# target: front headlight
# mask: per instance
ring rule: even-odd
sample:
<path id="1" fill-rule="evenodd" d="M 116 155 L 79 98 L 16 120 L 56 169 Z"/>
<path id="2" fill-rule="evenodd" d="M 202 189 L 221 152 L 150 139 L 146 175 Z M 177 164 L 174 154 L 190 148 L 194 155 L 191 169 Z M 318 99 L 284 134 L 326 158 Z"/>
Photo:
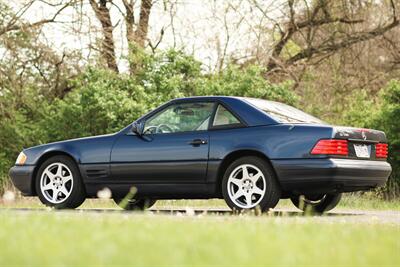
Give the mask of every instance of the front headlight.
<path id="1" fill-rule="evenodd" d="M 24 165 L 25 161 L 26 163 L 27 156 L 22 152 L 20 152 L 20 154 L 18 156 L 15 164 L 18 165 Z"/>

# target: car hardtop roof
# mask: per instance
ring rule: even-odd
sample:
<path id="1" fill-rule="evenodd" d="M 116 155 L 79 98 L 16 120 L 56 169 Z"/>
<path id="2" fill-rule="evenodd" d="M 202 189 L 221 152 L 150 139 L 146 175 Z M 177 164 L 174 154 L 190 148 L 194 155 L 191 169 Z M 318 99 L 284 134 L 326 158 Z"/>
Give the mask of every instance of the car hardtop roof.
<path id="1" fill-rule="evenodd" d="M 244 100 L 262 100 L 267 102 L 278 103 L 282 103 L 280 102 L 275 101 L 259 98 L 254 97 L 236 96 L 232 96 L 219 95 L 215 96 L 198 96 L 184 97 L 172 99 L 171 101 L 181 101 L 200 100 L 217 100 L 230 99 Z"/>
<path id="2" fill-rule="evenodd" d="M 214 100 L 231 99 L 242 99 L 242 97 L 234 96 L 193 96 L 191 97 L 185 97 L 173 99 L 172 101 L 181 101 L 198 100 Z"/>

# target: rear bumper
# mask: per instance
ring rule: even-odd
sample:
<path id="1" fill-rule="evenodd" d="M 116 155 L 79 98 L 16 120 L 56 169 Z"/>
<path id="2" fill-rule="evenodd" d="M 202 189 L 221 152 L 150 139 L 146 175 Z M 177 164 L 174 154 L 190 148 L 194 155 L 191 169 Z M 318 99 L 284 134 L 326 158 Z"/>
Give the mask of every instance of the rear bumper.
<path id="1" fill-rule="evenodd" d="M 327 158 L 325 159 L 304 159 L 282 160 L 273 160 L 272 162 L 282 187 L 284 191 L 300 194 L 303 193 L 318 193 L 363 191 L 368 190 L 385 184 L 392 170 L 390 164 L 385 161 L 375 161 L 347 159 L 337 159 Z"/>
<path id="2" fill-rule="evenodd" d="M 11 168 L 9 172 L 9 176 L 11 177 L 12 182 L 17 189 L 21 191 L 22 194 L 26 196 L 30 196 L 35 195 L 34 191 L 33 178 L 33 174 L 35 166 L 29 165 L 27 166 L 15 166 Z"/>

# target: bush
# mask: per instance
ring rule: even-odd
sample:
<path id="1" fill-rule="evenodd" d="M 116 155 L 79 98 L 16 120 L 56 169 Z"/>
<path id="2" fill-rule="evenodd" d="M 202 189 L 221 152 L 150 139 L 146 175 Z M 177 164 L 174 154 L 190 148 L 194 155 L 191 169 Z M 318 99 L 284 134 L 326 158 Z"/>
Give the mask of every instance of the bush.
<path id="1" fill-rule="evenodd" d="M 389 156 L 388 160 L 393 168 L 393 171 L 386 186 L 377 190 L 377 194 L 389 199 L 400 195 L 400 124 L 396 122 L 400 121 L 400 81 L 396 80 L 391 80 L 385 87 L 381 89 L 377 99 L 372 98 L 366 91 L 362 90 L 356 91 L 348 96 L 344 102 L 344 106 L 340 124 L 344 125 L 381 130 L 385 132 L 388 140 L 389 148 Z"/>
<path id="2" fill-rule="evenodd" d="M 46 135 L 46 141 L 60 140 L 85 136 L 96 135 L 115 132 L 127 125 L 141 114 L 148 109 L 147 103 L 149 102 L 143 88 L 135 83 L 129 76 L 116 74 L 108 70 L 90 69 L 71 82 L 74 90 L 63 99 L 57 99 L 46 107 L 47 114 L 39 124 L 39 128 L 45 129 Z"/>
<path id="3" fill-rule="evenodd" d="M 116 132 L 136 119 L 151 109 L 173 98 L 197 95 L 226 95 L 249 96 L 281 101 L 290 104 L 296 103 L 297 98 L 295 94 L 290 91 L 290 83 L 276 84 L 271 84 L 262 77 L 262 69 L 254 66 L 243 70 L 231 66 L 225 71 L 216 75 L 206 75 L 201 73 L 200 64 L 191 57 L 175 51 L 168 51 L 164 53 L 153 55 L 147 55 L 144 60 L 145 64 L 143 69 L 135 77 L 124 74 L 117 74 L 112 71 L 90 68 L 70 83 L 74 90 L 63 99 L 57 99 L 47 106 L 43 119 L 37 128 L 45 130 L 45 142 L 94 135 Z"/>
<path id="4" fill-rule="evenodd" d="M 2 114 L 0 121 L 0 144 L 3 148 L 0 155 L 0 177 L 5 177 L 8 170 L 12 165 L 17 155 L 23 148 L 44 143 L 60 140 L 115 132 L 121 129 L 151 109 L 173 98 L 198 95 L 230 95 L 258 97 L 293 104 L 297 104 L 297 96 L 290 90 L 290 82 L 274 84 L 264 79 L 262 67 L 252 66 L 242 69 L 235 66 L 230 66 L 219 74 L 209 74 L 201 72 L 201 64 L 192 57 L 178 51 L 171 50 L 156 54 L 140 54 L 140 60 L 142 67 L 134 75 L 122 74 L 117 74 L 111 71 L 97 68 L 88 68 L 69 83 L 69 87 L 74 89 L 62 98 L 47 99 L 36 86 L 26 87 L 22 96 L 16 96 L 12 94 L 1 95 L 0 113 Z"/>
<path id="5" fill-rule="evenodd" d="M 400 116 L 400 80 L 392 80 L 387 85 L 380 93 L 379 97 L 380 101 L 379 105 L 379 109 L 373 121 L 370 123 L 371 127 L 385 131 L 389 144 L 389 157 L 388 159 L 392 166 L 393 170 L 387 186 L 382 192 L 388 197 L 394 197 L 400 195 L 400 122 L 399 124 Z"/>
<path id="6" fill-rule="evenodd" d="M 259 98 L 283 102 L 292 105 L 296 105 L 298 101 L 298 97 L 291 89 L 292 81 L 287 81 L 283 83 L 275 84 L 271 83 L 263 77 L 264 69 L 258 66 L 253 65 L 243 69 L 239 69 L 238 66 L 231 65 L 225 70 L 218 74 L 212 75 L 205 79 L 199 87 L 198 94 L 201 95 L 220 95 L 243 96 Z"/>

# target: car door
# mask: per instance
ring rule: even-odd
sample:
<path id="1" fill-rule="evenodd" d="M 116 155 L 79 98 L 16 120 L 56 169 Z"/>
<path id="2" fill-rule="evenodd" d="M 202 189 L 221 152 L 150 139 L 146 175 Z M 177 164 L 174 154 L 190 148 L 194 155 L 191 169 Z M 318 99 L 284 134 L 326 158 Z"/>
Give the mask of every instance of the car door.
<path id="1" fill-rule="evenodd" d="M 209 121 L 215 109 L 215 103 L 211 102 L 186 102 L 182 103 L 173 103 L 150 117 L 145 119 L 143 135 L 141 136 L 130 133 L 121 135 L 114 145 L 111 155 L 111 168 L 112 178 L 114 181 L 138 184 L 152 183 L 156 184 L 177 183 L 204 183 L 206 178 L 209 149 L 209 136 L 208 131 Z"/>

